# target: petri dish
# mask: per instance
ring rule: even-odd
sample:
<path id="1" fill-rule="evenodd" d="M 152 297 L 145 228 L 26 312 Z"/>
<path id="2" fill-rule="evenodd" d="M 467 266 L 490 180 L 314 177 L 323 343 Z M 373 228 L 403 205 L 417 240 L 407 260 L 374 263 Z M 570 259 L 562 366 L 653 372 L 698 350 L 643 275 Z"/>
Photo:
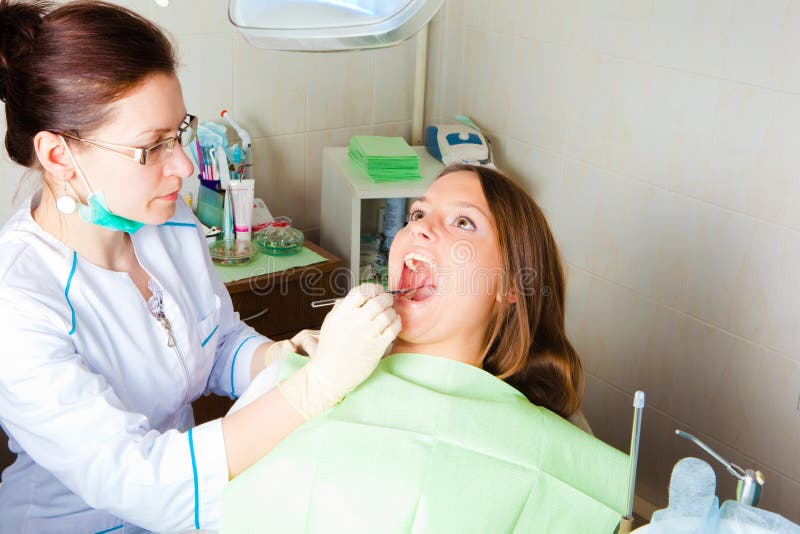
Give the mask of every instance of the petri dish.
<path id="1" fill-rule="evenodd" d="M 255 238 L 255 242 L 261 252 L 271 255 L 278 256 L 289 255 L 298 253 L 303 248 L 304 236 L 303 232 L 290 226 L 270 225 L 256 234 Z"/>
<path id="2" fill-rule="evenodd" d="M 257 252 L 251 241 L 233 240 L 219 240 L 209 244 L 209 252 L 213 261 L 222 265 L 237 265 L 246 263 L 252 260 Z"/>

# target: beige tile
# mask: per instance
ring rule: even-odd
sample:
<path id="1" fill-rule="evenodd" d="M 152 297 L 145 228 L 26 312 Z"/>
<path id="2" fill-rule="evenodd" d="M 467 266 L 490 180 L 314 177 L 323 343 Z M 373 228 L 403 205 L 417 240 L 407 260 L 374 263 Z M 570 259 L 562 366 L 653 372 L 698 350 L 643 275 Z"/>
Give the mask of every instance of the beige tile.
<path id="1" fill-rule="evenodd" d="M 24 199 L 40 186 L 41 180 L 38 174 L 27 173 L 27 169 L 11 162 L 4 148 L 0 153 L 0 229 L 4 225 L 10 216 L 17 210 Z M 5 138 L 5 120 L 3 126 L 0 138 Z"/>
<path id="2" fill-rule="evenodd" d="M 374 52 L 375 69 L 374 76 L 374 87 L 373 122 L 380 123 L 412 120 L 412 112 L 415 71 L 415 59 L 417 40 L 416 36 L 396 46 L 378 50 Z"/>
<path id="3" fill-rule="evenodd" d="M 585 366 L 589 372 L 625 391 L 632 392 L 638 388 L 637 380 L 647 355 L 648 332 L 656 312 L 656 306 L 628 290 L 599 278 L 593 277 L 590 284 L 580 328 L 581 356 Z"/>
<path id="4" fill-rule="evenodd" d="M 294 226 L 302 229 L 307 227 L 305 194 L 306 136 L 302 134 L 294 135 L 254 139 L 254 160 L 255 196 L 262 198 L 273 216 L 291 216 Z"/>
<path id="5" fill-rule="evenodd" d="M 557 206 L 553 213 L 555 234 L 567 259 L 601 276 L 645 294 L 649 294 L 653 284 L 652 278 L 660 255 L 658 234 L 661 230 L 659 220 L 668 204 L 665 192 L 638 181 L 628 179 L 595 166 L 587 165 L 572 159 L 567 159 Z"/>
<path id="6" fill-rule="evenodd" d="M 158 24 L 170 32 L 178 34 L 234 33 L 236 30 L 228 18 L 228 3 L 217 0 L 170 0 L 169 7 L 163 8 L 153 4 L 150 9 L 150 17 Z"/>
<path id="7" fill-rule="evenodd" d="M 686 311 L 694 316 L 710 322 L 736 334 L 759 343 L 764 342 L 768 316 L 773 300 L 778 271 L 778 265 L 786 229 L 758 221 L 750 217 L 710 207 L 706 204 L 696 203 L 690 216 L 694 232 L 685 238 L 691 242 L 691 257 L 689 264 Z"/>
<path id="8" fill-rule="evenodd" d="M 426 73 L 424 120 L 425 125 L 440 121 L 442 116 L 441 109 L 444 79 L 443 67 L 445 59 L 445 42 L 447 27 L 446 22 L 437 22 L 429 25 Z M 445 11 L 445 6 L 438 12 L 441 13 Z"/>
<path id="9" fill-rule="evenodd" d="M 283 52 L 256 49 L 245 42 L 238 34 L 234 39 L 234 108 L 241 123 L 249 126 L 251 135 L 255 137 L 266 137 L 284 134 L 304 132 L 306 127 L 306 79 L 307 55 L 301 53 Z"/>
<path id="10" fill-rule="evenodd" d="M 506 132 L 511 110 L 511 97 L 516 76 L 511 52 L 515 38 L 509 34 L 501 34 L 467 29 L 464 59 L 469 62 L 465 66 L 462 79 L 462 111 L 471 117 L 479 126 L 491 132 Z M 482 68 L 474 68 L 474 65 L 482 65 Z"/>
<path id="11" fill-rule="evenodd" d="M 800 232 L 792 230 L 787 232 L 781 257 L 774 302 L 771 312 L 766 338 L 766 345 L 800 362 L 800 313 L 798 313 L 798 302 L 800 302 L 800 255 Z"/>
<path id="12" fill-rule="evenodd" d="M 313 132 L 307 133 L 306 146 L 306 176 L 305 180 L 306 216 L 306 223 L 308 227 L 318 227 L 320 223 L 322 164 L 322 148 L 332 146 L 347 146 L 351 137 L 355 135 L 370 135 L 372 128 L 368 126 L 351 128 Z"/>
<path id="13" fill-rule="evenodd" d="M 603 197 L 606 173 L 573 159 L 568 158 L 565 163 L 565 168 L 562 180 L 562 192 L 551 220 L 555 238 L 562 254 L 563 259 L 585 270 L 591 270 L 593 251 L 590 232 L 599 208 L 597 199 Z"/>
<path id="14" fill-rule="evenodd" d="M 642 292 L 663 304 L 681 310 L 688 309 L 688 292 L 691 262 L 696 253 L 692 237 L 695 233 L 693 217 L 697 202 L 684 196 L 657 190 L 648 210 L 646 218 L 641 221 L 643 233 L 642 239 L 649 242 L 649 260 L 642 270 L 649 272 L 646 277 L 640 275 L 637 279 L 642 282 Z"/>
<path id="15" fill-rule="evenodd" d="M 733 15 L 730 34 L 730 40 L 722 72 L 723 77 L 761 86 L 769 86 L 772 80 L 781 41 L 781 30 L 788 13 L 789 2 L 785 0 L 736 0 L 733 4 Z"/>
<path id="16" fill-rule="evenodd" d="M 565 98 L 568 93 L 564 89 L 570 62 L 567 56 L 573 53 L 563 47 L 524 38 L 516 38 L 513 42 L 512 58 L 513 70 L 512 79 L 504 82 L 511 83 L 508 128 L 503 132 L 517 139 L 552 151 L 561 151 L 565 134 L 567 109 L 569 103 Z"/>
<path id="17" fill-rule="evenodd" d="M 439 99 L 439 117 L 451 119 L 454 115 L 462 111 L 463 72 L 466 67 L 464 59 L 466 47 L 466 30 L 463 22 L 464 18 L 464 13 L 458 0 L 448 2 L 447 23 L 445 29 L 443 63 L 441 67 L 441 75 L 443 79 L 441 86 L 441 93 Z"/>
<path id="18" fill-rule="evenodd" d="M 617 1 L 597 2 L 585 1 L 581 3 L 575 22 L 574 44 L 580 48 L 617 57 L 632 59 L 641 59 L 648 33 L 653 6 L 653 0 L 615 0 Z"/>
<path id="19" fill-rule="evenodd" d="M 759 361 L 760 365 L 755 376 L 750 378 L 755 382 L 756 395 L 747 401 L 755 405 L 756 417 L 747 430 L 754 436 L 752 450 L 743 450 L 788 477 L 800 482 L 800 406 L 800 362 L 765 348 Z"/>
<path id="20" fill-rule="evenodd" d="M 454 8 L 457 1 L 462 7 L 464 14 L 464 25 L 481 29 L 489 29 L 490 19 L 489 13 L 492 11 L 492 2 L 489 0 L 450 0 L 450 3 Z"/>
<path id="21" fill-rule="evenodd" d="M 157 7 L 152 0 L 111 0 L 111 3 L 127 8 L 149 19 L 154 20 L 151 11 L 153 8 Z"/>
<path id="22" fill-rule="evenodd" d="M 564 172 L 565 160 L 562 156 L 502 135 L 493 135 L 490 139 L 495 163 L 499 168 L 522 185 L 528 193 L 532 195 L 537 203 L 545 212 L 552 227 L 555 223 L 555 214 L 561 197 L 562 177 Z M 550 229 L 555 232 L 554 227 Z"/>
<path id="23" fill-rule="evenodd" d="M 781 23 L 772 72 L 771 87 L 796 94 L 800 91 L 800 63 L 796 51 L 800 45 L 800 3 L 790 0 L 787 12 Z"/>
<path id="24" fill-rule="evenodd" d="M 581 327 L 589 292 L 589 289 L 592 278 L 591 274 L 568 263 L 562 262 L 566 278 L 566 300 L 565 305 L 566 309 L 565 318 L 567 334 L 571 342 L 580 355 L 581 349 L 586 347 L 582 337 L 583 331 Z"/>
<path id="25" fill-rule="evenodd" d="M 585 392 L 582 408 L 596 437 L 624 452 L 628 453 L 630 446 L 630 432 L 632 417 L 632 395 L 623 392 L 591 374 L 587 374 Z"/>
<path id="26" fill-rule="evenodd" d="M 483 15 L 488 19 L 489 29 L 496 32 L 503 33 L 514 33 L 516 28 L 516 23 L 527 0 L 492 0 L 490 7 Z"/>
<path id="27" fill-rule="evenodd" d="M 618 60 L 598 55 L 579 52 L 572 55 L 567 55 L 566 76 L 564 87 L 565 98 L 568 103 L 566 110 L 568 123 L 565 137 L 564 150 L 566 154 L 582 160 L 606 166 L 611 142 L 609 138 L 611 125 L 616 109 L 622 72 L 626 64 Z"/>
<path id="28" fill-rule="evenodd" d="M 686 316 L 666 307 L 657 305 L 644 299 L 636 303 L 637 308 L 648 311 L 649 322 L 645 325 L 643 345 L 636 357 L 632 386 L 636 390 L 645 391 L 647 405 L 668 412 L 672 412 L 677 399 L 686 394 L 686 385 L 682 378 L 682 356 L 693 350 L 685 336 L 688 320 Z"/>
<path id="29" fill-rule="evenodd" d="M 411 121 L 405 121 L 401 122 L 395 122 L 379 124 L 374 124 L 372 130 L 372 134 L 377 136 L 400 137 L 404 138 L 410 145 L 411 141 L 411 135 L 412 125 Z"/>
<path id="30" fill-rule="evenodd" d="M 621 174 L 676 191 L 685 192 L 686 183 L 704 179 L 708 165 L 718 90 L 718 84 L 714 79 L 673 70 L 634 63 L 624 63 L 620 68 L 619 84 L 612 96 L 609 116 L 603 133 L 605 150 L 599 163 Z"/>
<path id="31" fill-rule="evenodd" d="M 716 76 L 720 74 L 729 40 L 733 6 L 729 0 L 708 0 L 701 2 L 690 0 L 656 0 L 653 4 L 652 17 L 645 52 L 645 58 L 647 62 L 668 67 Z"/>
<path id="32" fill-rule="evenodd" d="M 686 338 L 688 351 L 681 356 L 678 366 L 678 383 L 680 390 L 676 392 L 676 407 L 673 414 L 676 418 L 724 443 L 735 444 L 737 449 L 755 455 L 757 435 L 753 433 L 753 425 L 759 416 L 755 400 L 759 394 L 755 379 L 760 365 L 760 349 L 753 344 L 714 328 L 692 321 L 682 333 Z"/>
<path id="33" fill-rule="evenodd" d="M 182 88 L 187 109 L 191 113 L 204 120 L 217 120 L 222 109 L 229 109 L 233 113 L 233 99 L 234 77 L 232 58 L 233 52 L 232 36 L 223 34 L 194 34 L 190 35 L 181 35 L 179 39 L 180 53 L 180 67 L 178 73 Z"/>
<path id="34" fill-rule="evenodd" d="M 796 125 L 800 117 L 800 96 L 783 94 L 731 82 L 722 82 L 720 89 L 720 98 L 710 154 L 709 172 L 701 179 L 687 182 L 686 193 L 719 205 L 743 212 L 771 222 L 785 224 L 796 207 L 792 202 L 800 186 L 796 176 L 796 170 L 800 164 L 800 153 L 797 149 L 800 138 Z"/>
<path id="35" fill-rule="evenodd" d="M 308 115 L 306 124 L 308 130 L 319 130 L 362 125 L 371 123 L 373 108 L 373 87 L 375 51 L 350 51 L 308 55 Z"/>
<path id="36" fill-rule="evenodd" d="M 790 211 L 787 220 L 788 226 L 793 229 L 800 230 L 800 210 L 794 209 Z M 791 203 L 794 206 L 800 206 L 800 187 L 798 187 L 794 195 L 793 199 Z"/>
<path id="37" fill-rule="evenodd" d="M 516 25 L 516 33 L 521 36 L 562 45 L 569 45 L 575 41 L 575 34 L 578 28 L 581 15 L 581 0 L 562 0 L 558 2 L 553 2 L 549 0 L 529 0 L 522 3 L 519 9 Z"/>
<path id="38" fill-rule="evenodd" d="M 668 489 L 670 476 L 674 463 L 669 451 L 668 445 L 672 440 L 677 439 L 674 435 L 675 424 L 673 420 L 662 413 L 647 405 L 647 400 L 642 416 L 641 434 L 638 460 L 635 493 L 658 508 L 666 507 L 668 500 Z M 629 437 L 632 427 L 632 408 L 627 412 L 619 412 L 631 414 L 628 418 L 626 427 Z M 626 419 L 620 416 L 618 424 L 623 425 Z"/>

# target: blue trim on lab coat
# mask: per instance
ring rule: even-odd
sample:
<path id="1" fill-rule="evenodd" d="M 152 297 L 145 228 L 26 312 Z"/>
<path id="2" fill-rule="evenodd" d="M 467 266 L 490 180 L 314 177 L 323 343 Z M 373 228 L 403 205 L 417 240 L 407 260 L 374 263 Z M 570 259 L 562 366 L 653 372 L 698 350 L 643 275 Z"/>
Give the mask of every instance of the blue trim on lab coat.
<path id="1" fill-rule="evenodd" d="M 232 359 L 231 368 L 230 378 L 231 388 L 231 396 L 235 399 L 239 397 L 235 394 L 234 376 L 234 372 L 236 359 L 240 350 L 245 343 L 251 339 L 257 338 L 259 336 L 251 336 L 244 339 L 237 348 Z"/>
<path id="2" fill-rule="evenodd" d="M 71 303 L 69 299 L 69 292 L 71 284 L 74 274 L 76 270 L 77 260 L 77 253 L 73 250 L 73 261 L 70 273 L 67 282 L 64 294 L 68 305 L 71 311 L 71 328 L 68 335 L 73 335 L 76 329 L 75 312 L 74 308 Z"/>

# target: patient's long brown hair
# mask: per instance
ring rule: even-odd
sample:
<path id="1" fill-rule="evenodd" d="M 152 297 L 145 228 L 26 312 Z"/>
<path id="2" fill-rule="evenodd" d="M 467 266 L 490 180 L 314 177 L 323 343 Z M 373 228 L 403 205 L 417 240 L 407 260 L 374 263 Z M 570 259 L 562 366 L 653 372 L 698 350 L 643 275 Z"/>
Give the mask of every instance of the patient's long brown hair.
<path id="1" fill-rule="evenodd" d="M 478 175 L 485 196 L 496 223 L 506 293 L 512 297 L 497 304 L 486 333 L 484 356 L 484 368 L 522 392 L 532 403 L 543 406 L 564 417 L 571 415 L 580 407 L 584 385 L 582 363 L 565 334 L 565 280 L 557 247 L 542 211 L 528 193 L 506 176 L 491 168 L 457 164 L 446 167 L 440 176 L 459 171 L 469 171 Z"/>

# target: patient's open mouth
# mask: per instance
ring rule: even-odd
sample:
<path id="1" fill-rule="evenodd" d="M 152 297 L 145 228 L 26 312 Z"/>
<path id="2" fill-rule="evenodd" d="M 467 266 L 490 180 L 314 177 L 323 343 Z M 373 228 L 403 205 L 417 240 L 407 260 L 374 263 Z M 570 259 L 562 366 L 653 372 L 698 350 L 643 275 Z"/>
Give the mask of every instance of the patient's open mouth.
<path id="1" fill-rule="evenodd" d="M 399 284 L 399 289 L 404 291 L 399 298 L 409 301 L 422 301 L 427 299 L 434 294 L 436 283 L 437 264 L 431 257 L 420 253 L 413 252 L 408 254 L 404 258 L 404 265 Z"/>

